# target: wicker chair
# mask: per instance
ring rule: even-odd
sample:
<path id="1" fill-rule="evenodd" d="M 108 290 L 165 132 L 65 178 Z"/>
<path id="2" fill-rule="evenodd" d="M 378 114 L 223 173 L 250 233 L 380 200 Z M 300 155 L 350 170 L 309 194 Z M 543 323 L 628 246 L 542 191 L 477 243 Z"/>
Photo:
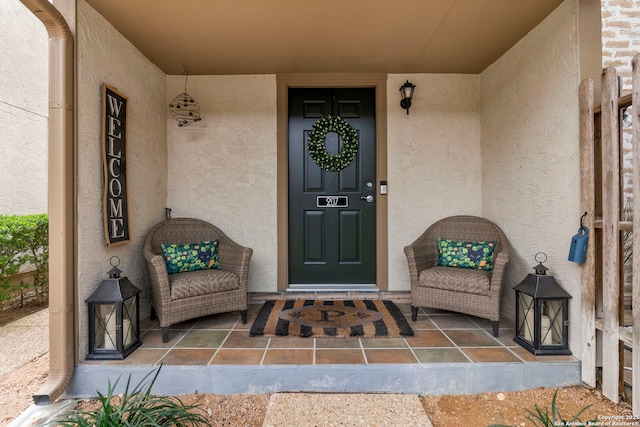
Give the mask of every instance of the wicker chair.
<path id="1" fill-rule="evenodd" d="M 509 251 L 507 239 L 501 229 L 494 223 L 486 219 L 473 216 L 453 216 L 440 220 L 432 225 L 415 241 L 404 248 L 409 267 L 411 290 L 412 320 L 416 321 L 418 307 L 426 307 L 463 313 L 490 320 L 493 328 L 493 335 L 497 337 L 499 332 L 500 305 L 501 291 L 504 272 L 509 259 Z M 494 268 L 490 271 L 454 267 L 438 266 L 438 253 L 437 242 L 438 238 L 460 241 L 494 241 L 496 245 L 493 256 Z"/>
<path id="2" fill-rule="evenodd" d="M 226 236 L 221 230 L 211 224 L 201 220 L 189 218 L 178 218 L 167 220 L 154 226 L 150 231 L 145 241 L 144 254 L 149 270 L 152 286 L 152 306 L 159 319 L 163 342 L 168 342 L 168 326 L 187 320 L 211 314 L 240 310 L 242 322 L 247 324 L 247 310 L 248 304 L 247 287 L 249 264 L 253 250 L 239 245 Z M 166 244 L 186 244 L 215 239 L 219 240 L 218 249 L 220 269 L 210 269 L 168 274 L 161 245 Z"/>

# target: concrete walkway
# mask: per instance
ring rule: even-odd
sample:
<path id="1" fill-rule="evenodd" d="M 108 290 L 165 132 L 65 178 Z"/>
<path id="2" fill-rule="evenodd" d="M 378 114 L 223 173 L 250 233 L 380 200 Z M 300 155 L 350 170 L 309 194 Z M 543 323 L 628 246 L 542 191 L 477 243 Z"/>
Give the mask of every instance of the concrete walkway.
<path id="1" fill-rule="evenodd" d="M 297 427 L 340 426 L 344 427 L 369 426 L 432 427 L 432 423 L 425 412 L 417 395 L 380 394 L 329 394 L 307 393 L 276 393 L 271 396 L 264 422 L 262 427 Z"/>
<path id="2" fill-rule="evenodd" d="M 16 321 L 0 327 L 0 370 L 0 376 L 7 374 L 49 351 L 49 309 L 47 308 L 22 318 Z"/>

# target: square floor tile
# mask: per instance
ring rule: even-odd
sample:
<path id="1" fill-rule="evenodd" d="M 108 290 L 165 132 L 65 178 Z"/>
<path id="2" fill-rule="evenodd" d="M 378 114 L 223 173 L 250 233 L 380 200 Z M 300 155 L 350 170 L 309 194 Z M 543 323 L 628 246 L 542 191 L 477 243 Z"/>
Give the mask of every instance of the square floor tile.
<path id="1" fill-rule="evenodd" d="M 465 356 L 463 352 L 456 348 L 423 348 L 419 349 L 413 349 L 416 356 L 421 363 L 470 363 L 469 359 Z"/>
<path id="2" fill-rule="evenodd" d="M 366 349 L 365 353 L 368 363 L 374 364 L 379 363 L 417 363 L 417 360 L 409 349 Z"/>
<path id="3" fill-rule="evenodd" d="M 187 320 L 173 325 L 172 324 L 170 328 L 179 330 L 182 329 L 190 329 L 198 322 L 199 318 L 198 318 Z"/>
<path id="4" fill-rule="evenodd" d="M 517 345 L 514 340 L 515 334 L 515 329 L 500 328 L 499 331 L 499 337 L 496 338 L 501 344 L 507 347 L 516 347 Z"/>
<path id="5" fill-rule="evenodd" d="M 302 338 L 304 337 L 276 337 L 271 339 L 269 346 L 269 348 L 301 348 L 314 349 L 314 338 L 312 337 Z"/>
<path id="6" fill-rule="evenodd" d="M 432 322 L 441 329 L 478 329 L 479 327 L 475 324 L 468 318 L 464 315 L 458 314 L 443 314 L 441 315 L 433 315 L 429 316 Z"/>
<path id="7" fill-rule="evenodd" d="M 240 321 L 240 312 L 231 312 L 229 313 L 223 313 L 211 315 L 199 318 L 198 322 L 194 325 L 194 329 L 230 329 L 234 327 L 236 323 Z"/>
<path id="8" fill-rule="evenodd" d="M 167 349 L 147 349 L 139 348 L 134 351 L 126 358 L 123 360 L 108 361 L 104 364 L 115 365 L 154 365 L 167 353 Z"/>
<path id="9" fill-rule="evenodd" d="M 527 362 L 557 362 L 561 361 L 564 362 L 577 360 L 573 356 L 569 355 L 540 355 L 536 356 L 524 348 L 519 346 L 515 346 L 517 347 L 510 349 L 518 356 L 523 360 Z"/>
<path id="10" fill-rule="evenodd" d="M 211 363 L 212 364 L 239 365 L 259 365 L 261 362 L 265 351 L 261 349 L 220 349 L 215 355 Z"/>
<path id="11" fill-rule="evenodd" d="M 479 347 L 502 346 L 498 342 L 491 337 L 486 331 L 475 329 L 477 330 L 444 330 L 444 332 L 458 347 Z"/>
<path id="12" fill-rule="evenodd" d="M 361 340 L 363 347 L 368 348 L 384 348 L 403 347 L 407 347 L 406 341 L 402 338 L 363 338 Z"/>
<path id="13" fill-rule="evenodd" d="M 218 348 L 222 343 L 228 334 L 228 331 L 218 330 L 195 330 L 195 329 L 188 332 L 181 341 L 176 344 L 176 347 L 185 348 L 185 347 L 194 348 Z"/>
<path id="14" fill-rule="evenodd" d="M 344 348 L 361 348 L 360 339 L 352 337 L 334 338 L 321 337 L 316 339 L 316 348 L 333 348 L 337 349 Z"/>
<path id="15" fill-rule="evenodd" d="M 313 350 L 303 349 L 274 349 L 269 351 L 268 349 L 263 361 L 263 364 L 290 364 L 309 365 L 313 364 Z"/>
<path id="16" fill-rule="evenodd" d="M 431 321 L 427 315 L 421 314 L 423 315 L 418 315 L 416 321 L 411 320 L 411 315 L 405 315 L 407 321 L 412 329 L 416 330 L 423 329 L 436 329 L 436 327 L 432 321 Z"/>
<path id="17" fill-rule="evenodd" d="M 232 331 L 231 333 L 225 342 L 222 348 L 265 348 L 269 342 L 269 338 L 260 336 L 261 337 L 250 337 L 246 331 Z"/>
<path id="18" fill-rule="evenodd" d="M 322 349 L 320 350 L 316 350 L 316 355 L 315 364 L 364 364 L 365 362 L 364 356 L 361 349 Z"/>
<path id="19" fill-rule="evenodd" d="M 522 362 L 519 358 L 506 348 L 465 348 L 461 350 L 475 363 L 483 362 Z"/>
<path id="20" fill-rule="evenodd" d="M 454 345 L 441 331 L 437 330 L 414 330 L 414 337 L 407 337 L 406 340 L 410 347 L 453 347 Z"/>
<path id="21" fill-rule="evenodd" d="M 175 330 L 169 329 L 168 337 L 169 339 L 167 343 L 162 343 L 162 335 L 161 330 L 150 330 L 144 333 L 140 338 L 142 343 L 140 348 L 168 348 L 173 346 L 186 334 L 186 330 Z"/>
<path id="22" fill-rule="evenodd" d="M 216 351 L 213 349 L 171 349 L 161 361 L 165 365 L 207 365 Z"/>

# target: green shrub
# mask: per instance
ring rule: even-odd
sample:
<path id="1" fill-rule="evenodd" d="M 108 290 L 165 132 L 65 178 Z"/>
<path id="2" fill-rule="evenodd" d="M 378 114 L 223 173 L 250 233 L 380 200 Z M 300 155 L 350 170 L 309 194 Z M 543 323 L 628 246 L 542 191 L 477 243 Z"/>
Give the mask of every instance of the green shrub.
<path id="1" fill-rule="evenodd" d="M 48 294 L 48 260 L 49 256 L 48 237 L 48 216 L 44 214 L 36 214 L 32 215 L 0 215 L 0 300 L 7 300 L 18 287 L 30 286 L 23 282 L 16 286 L 12 286 L 8 278 L 18 273 L 23 265 L 32 264 L 35 269 L 33 273 L 34 280 L 33 287 L 37 301 L 41 303 L 47 300 Z"/>
<path id="2" fill-rule="evenodd" d="M 98 392 L 100 408 L 92 411 L 73 411 L 54 420 L 52 425 L 60 426 L 89 427 L 127 427 L 131 426 L 148 427 L 174 426 L 179 427 L 196 426 L 211 426 L 204 415 L 198 414 L 199 406 L 185 405 L 177 398 L 155 396 L 151 394 L 151 389 L 157 378 L 161 368 L 158 369 L 147 374 L 133 390 L 129 391 L 131 376 L 129 375 L 123 396 L 114 396 L 114 390 L 120 378 L 113 385 L 109 382 L 107 395 Z M 149 379 L 153 373 L 153 378 Z"/>
<path id="3" fill-rule="evenodd" d="M 588 423 L 594 423 L 598 420 L 580 421 L 579 416 L 592 405 L 588 405 L 579 410 L 574 416 L 569 419 L 565 419 L 561 414 L 556 404 L 558 390 L 556 390 L 553 396 L 551 404 L 551 412 L 549 412 L 549 408 L 547 408 L 543 411 L 537 404 L 534 404 L 534 410 L 525 409 L 527 413 L 526 419 L 532 423 L 535 427 L 543 427 L 566 426 L 578 422 L 582 425 L 593 425 Z M 487 427 L 512 427 L 512 426 L 497 424 L 492 424 Z"/>

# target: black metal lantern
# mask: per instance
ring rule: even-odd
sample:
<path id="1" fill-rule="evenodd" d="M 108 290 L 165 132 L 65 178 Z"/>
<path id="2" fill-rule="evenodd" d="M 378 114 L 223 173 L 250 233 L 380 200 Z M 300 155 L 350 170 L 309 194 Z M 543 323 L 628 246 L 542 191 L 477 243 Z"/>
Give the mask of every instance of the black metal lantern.
<path id="1" fill-rule="evenodd" d="M 120 277 L 121 270 L 117 268 L 119 264 L 119 258 L 113 256 L 110 261 L 113 268 L 108 272 L 109 278 L 102 281 L 96 290 L 87 300 L 89 312 L 89 352 L 87 356 L 87 360 L 122 360 L 141 345 L 139 337 L 139 294 L 142 292 L 125 277 Z M 114 259 L 118 261 L 114 265 Z"/>
<path id="2" fill-rule="evenodd" d="M 402 108 L 407 110 L 407 116 L 409 113 L 409 109 L 411 105 L 411 100 L 413 96 L 414 88 L 417 86 L 410 83 L 407 79 L 406 83 L 401 86 L 400 90 L 402 98 L 400 104 Z"/>
<path id="3" fill-rule="evenodd" d="M 552 276 L 546 274 L 548 270 L 542 263 L 548 259 L 544 253 L 539 253 L 534 257 L 538 264 L 534 269 L 535 274 L 529 274 L 521 283 L 514 287 L 516 294 L 516 335 L 514 341 L 535 355 L 570 355 L 571 353 L 568 347 L 568 299 L 572 297 L 561 287 Z M 539 255 L 545 256 L 543 260 L 538 259 Z"/>

